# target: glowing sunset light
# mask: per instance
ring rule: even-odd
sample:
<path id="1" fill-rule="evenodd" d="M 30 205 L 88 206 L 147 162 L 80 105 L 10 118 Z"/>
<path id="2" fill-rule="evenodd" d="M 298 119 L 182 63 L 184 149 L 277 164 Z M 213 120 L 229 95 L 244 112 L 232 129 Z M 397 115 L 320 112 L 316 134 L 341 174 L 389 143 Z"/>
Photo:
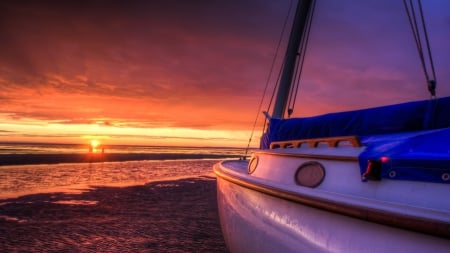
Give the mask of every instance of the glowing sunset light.
<path id="1" fill-rule="evenodd" d="M 17 121 L 12 123 L 0 123 L 0 139 L 11 141 L 15 141 L 26 142 L 32 140 L 36 142 L 45 142 L 68 143 L 82 144 L 96 140 L 106 145 L 111 144 L 161 145 L 213 146 L 221 145 L 226 146 L 244 146 L 250 135 L 250 131 L 246 130 L 207 130 L 188 128 L 182 128 L 170 127 L 162 128 L 119 126 L 112 126 L 92 124 L 60 124 L 29 121 Z"/>
<path id="2" fill-rule="evenodd" d="M 80 5 L 77 0 L 39 2 L 6 0 L 0 2 L 0 12 L 4 25 L 0 26 L 0 39 L 2 43 L 0 54 L 0 141 L 70 143 L 88 144 L 95 139 L 104 146 L 113 144 L 212 146 L 247 146 L 256 115 L 260 115 L 252 141 L 252 146 L 257 146 L 263 124 L 263 115 L 257 111 L 291 0 L 269 1 L 177 1 L 113 0 L 105 2 L 98 0 L 87 1 Z M 412 34 L 401 1 L 378 0 L 359 2 L 348 0 L 339 1 L 326 0 L 318 2 L 312 28 L 297 104 L 293 116 L 304 116 L 428 98 Z M 450 94 L 450 74 L 448 21 L 450 13 L 450 1 L 428 1 L 423 4 L 438 77 L 437 93 L 440 98 Z M 277 76 L 273 74 L 269 89 L 271 91 Z"/>
<path id="3" fill-rule="evenodd" d="M 95 149 L 100 145 L 100 142 L 97 140 L 91 140 L 91 144 L 90 142 L 92 148 Z"/>
<path id="4" fill-rule="evenodd" d="M 91 153 L 97 153 L 100 147 L 100 143 L 97 139 L 93 139 L 92 141 L 91 139 L 89 151 Z M 104 149 L 103 150 L 104 152 Z"/>

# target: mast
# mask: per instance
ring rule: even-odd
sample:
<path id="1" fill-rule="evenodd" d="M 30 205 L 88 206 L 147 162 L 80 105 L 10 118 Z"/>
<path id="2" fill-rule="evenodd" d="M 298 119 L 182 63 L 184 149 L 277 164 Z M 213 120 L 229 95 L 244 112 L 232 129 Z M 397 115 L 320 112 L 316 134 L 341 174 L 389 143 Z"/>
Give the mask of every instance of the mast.
<path id="1" fill-rule="evenodd" d="M 284 62 L 284 66 L 278 89 L 274 107 L 272 114 L 272 118 L 283 118 L 286 110 L 287 102 L 289 95 L 289 91 L 290 91 L 298 54 L 298 50 L 307 22 L 307 18 L 310 11 L 312 0 L 298 0 L 295 16 L 289 40 L 286 54 Z"/>

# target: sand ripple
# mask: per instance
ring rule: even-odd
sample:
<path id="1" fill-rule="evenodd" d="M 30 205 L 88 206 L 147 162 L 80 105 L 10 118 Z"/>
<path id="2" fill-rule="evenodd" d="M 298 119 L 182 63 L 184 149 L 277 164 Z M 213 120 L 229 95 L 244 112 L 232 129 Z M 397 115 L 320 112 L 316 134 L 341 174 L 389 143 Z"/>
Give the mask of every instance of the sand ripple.
<path id="1" fill-rule="evenodd" d="M 28 195 L 22 197 L 2 200 L 0 204 L 0 249 L 5 252 L 227 252 L 220 229 L 217 211 L 215 177 L 200 177 L 168 181 L 155 182 L 140 186 L 120 187 L 97 187 L 81 194 L 61 193 L 51 193 Z"/>

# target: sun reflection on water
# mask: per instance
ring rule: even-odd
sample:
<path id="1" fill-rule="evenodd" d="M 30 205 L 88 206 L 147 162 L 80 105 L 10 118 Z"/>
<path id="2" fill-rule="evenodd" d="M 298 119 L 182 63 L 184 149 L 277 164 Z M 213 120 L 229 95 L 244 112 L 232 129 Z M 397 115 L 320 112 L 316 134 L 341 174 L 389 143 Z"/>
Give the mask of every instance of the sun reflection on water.
<path id="1" fill-rule="evenodd" d="M 210 168 L 218 160 L 178 160 L 174 161 L 138 161 L 120 162 L 88 163 L 44 165 L 6 166 L 1 166 L 0 181 L 0 199 L 5 199 L 32 194 L 49 193 L 56 192 L 77 194 L 88 191 L 94 187 L 104 186 L 123 187 L 134 185 L 142 185 L 153 181 L 184 178 L 189 177 L 196 177 L 202 175 L 215 176 Z"/>

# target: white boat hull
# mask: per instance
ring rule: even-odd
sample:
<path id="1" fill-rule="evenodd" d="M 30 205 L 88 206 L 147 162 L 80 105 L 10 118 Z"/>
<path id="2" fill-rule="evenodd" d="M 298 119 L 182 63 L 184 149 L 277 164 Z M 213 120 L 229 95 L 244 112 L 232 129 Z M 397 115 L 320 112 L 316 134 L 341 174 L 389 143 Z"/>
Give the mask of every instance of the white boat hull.
<path id="1" fill-rule="evenodd" d="M 307 205 L 272 194 L 277 191 L 276 184 L 268 183 L 266 187 L 270 190 L 265 193 L 252 186 L 258 180 L 254 181 L 246 171 L 245 162 L 236 161 L 235 164 L 228 162 L 216 165 L 218 199 L 219 213 L 224 237 L 231 252 L 385 252 L 450 252 L 450 240 L 442 237 L 376 223 L 335 212 Z M 449 219 L 448 213 L 435 213 L 431 209 L 431 216 Z M 415 209 L 411 206 L 412 210 L 409 214 L 414 215 Z M 387 209 L 395 209 L 394 206 Z"/>

